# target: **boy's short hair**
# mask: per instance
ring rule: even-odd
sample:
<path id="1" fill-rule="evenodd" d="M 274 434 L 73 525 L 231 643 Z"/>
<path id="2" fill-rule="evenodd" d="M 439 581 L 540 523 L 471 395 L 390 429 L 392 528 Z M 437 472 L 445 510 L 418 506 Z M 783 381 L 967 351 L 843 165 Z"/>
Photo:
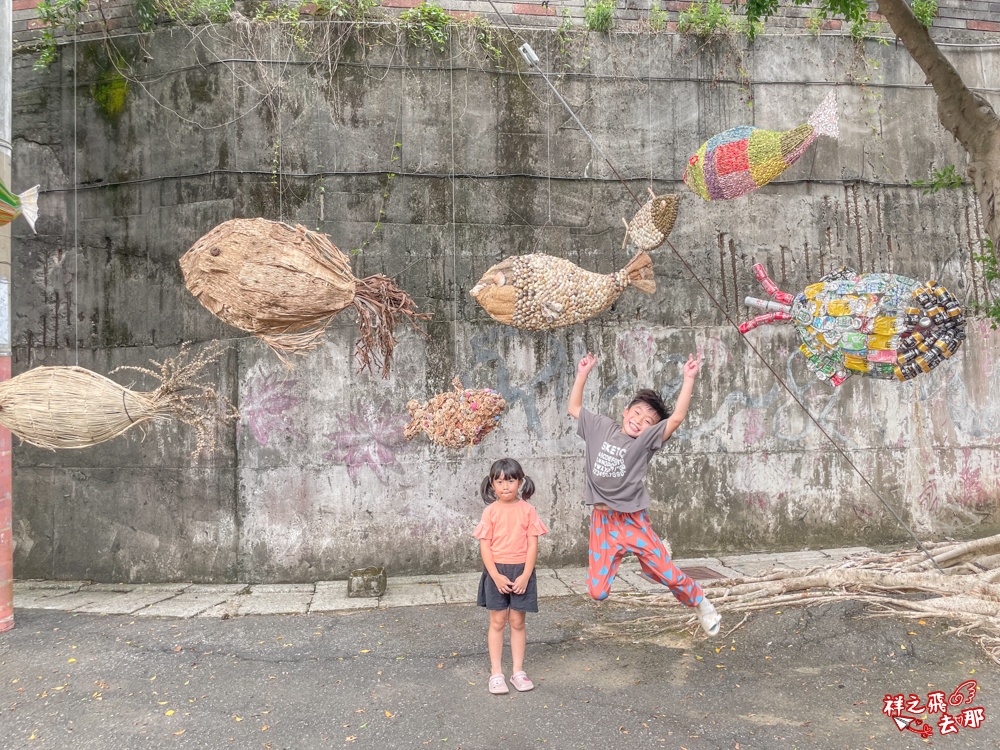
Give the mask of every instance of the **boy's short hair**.
<path id="1" fill-rule="evenodd" d="M 659 417 L 661 422 L 666 419 L 672 414 L 672 409 L 665 404 L 663 400 L 657 392 L 651 389 L 642 389 L 635 394 L 627 408 L 630 408 L 640 403 L 644 404 L 651 408 Z"/>

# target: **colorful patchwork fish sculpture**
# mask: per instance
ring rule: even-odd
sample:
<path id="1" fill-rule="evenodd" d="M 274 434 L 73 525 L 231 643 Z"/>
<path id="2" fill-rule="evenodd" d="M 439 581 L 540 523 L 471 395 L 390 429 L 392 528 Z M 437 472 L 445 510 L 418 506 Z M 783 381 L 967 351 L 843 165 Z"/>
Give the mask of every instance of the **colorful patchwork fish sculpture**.
<path id="1" fill-rule="evenodd" d="M 712 137 L 691 157 L 682 179 L 692 191 L 706 200 L 728 200 L 744 196 L 771 182 L 801 157 L 818 136 L 823 135 L 837 139 L 839 134 L 836 94 L 831 91 L 807 123 L 785 132 L 770 131 L 750 126 L 739 126 Z"/>
<path id="2" fill-rule="evenodd" d="M 933 280 L 923 284 L 915 279 L 888 273 L 859 274 L 848 268 L 837 269 L 795 296 L 781 291 L 759 263 L 753 271 L 771 300 L 746 297 L 746 305 L 771 311 L 739 325 L 739 331 L 744 334 L 760 325 L 789 320 L 803 341 L 800 350 L 809 360 L 808 366 L 819 378 L 837 386 L 854 372 L 876 378 L 904 381 L 931 370 L 956 352 L 966 337 L 964 316 L 958 302 L 950 292 Z"/>

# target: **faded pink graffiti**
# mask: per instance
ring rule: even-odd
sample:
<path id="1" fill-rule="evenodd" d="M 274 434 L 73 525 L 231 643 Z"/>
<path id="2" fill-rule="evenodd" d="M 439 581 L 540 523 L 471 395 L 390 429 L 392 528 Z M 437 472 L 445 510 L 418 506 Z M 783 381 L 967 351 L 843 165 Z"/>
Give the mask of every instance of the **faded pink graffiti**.
<path id="1" fill-rule="evenodd" d="M 287 412 L 299 405 L 304 399 L 294 395 L 293 391 L 298 381 L 294 379 L 282 379 L 279 372 L 264 376 L 258 376 L 249 380 L 247 384 L 247 396 L 240 407 L 241 418 L 238 429 L 240 433 L 247 427 L 261 446 L 266 446 L 272 433 L 279 431 L 291 436 L 297 436 L 300 431 L 292 422 Z"/>
<path id="2" fill-rule="evenodd" d="M 647 329 L 638 328 L 629 330 L 620 336 L 617 345 L 617 352 L 620 357 L 631 364 L 642 364 L 652 361 L 656 353 L 657 346 L 654 337 Z"/>
<path id="3" fill-rule="evenodd" d="M 962 505 L 978 505 L 992 502 L 994 498 L 986 485 L 981 468 L 971 466 L 971 450 L 966 447 L 963 451 L 962 467 L 959 472 L 959 478 L 962 484 L 963 490 L 960 500 Z"/>
<path id="4" fill-rule="evenodd" d="M 410 419 L 406 416 L 393 413 L 390 403 L 386 400 L 376 412 L 363 414 L 353 413 L 345 418 L 341 416 L 338 430 L 325 435 L 332 445 L 330 450 L 323 454 L 324 460 L 346 464 L 351 481 L 357 486 L 359 471 L 366 465 L 382 483 L 388 483 L 388 471 L 401 471 L 401 466 L 396 457 L 397 450 L 405 443 L 403 439 L 403 427 Z"/>

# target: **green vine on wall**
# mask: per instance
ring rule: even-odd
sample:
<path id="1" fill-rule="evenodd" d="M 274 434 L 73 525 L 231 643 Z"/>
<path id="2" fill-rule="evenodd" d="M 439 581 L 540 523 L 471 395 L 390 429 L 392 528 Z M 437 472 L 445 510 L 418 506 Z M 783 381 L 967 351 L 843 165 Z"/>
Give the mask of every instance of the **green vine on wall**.
<path id="1" fill-rule="evenodd" d="M 42 0 L 36 8 L 38 19 L 44 23 L 41 36 L 41 47 L 38 60 L 34 63 L 36 69 L 45 69 L 57 58 L 57 31 L 61 28 L 74 33 L 80 26 L 79 14 L 85 10 L 88 0 Z"/>
<path id="2" fill-rule="evenodd" d="M 702 0 L 692 3 L 678 14 L 678 31 L 683 34 L 689 34 L 705 40 L 719 36 L 734 40 L 737 35 L 746 34 L 752 41 L 763 29 L 763 25 L 758 22 L 750 24 L 744 19 L 735 15 L 719 0 Z"/>
<path id="3" fill-rule="evenodd" d="M 914 186 L 922 188 L 925 195 L 936 193 L 942 189 L 956 189 L 961 187 L 965 184 L 965 180 L 956 170 L 955 165 L 948 165 L 940 169 L 932 168 L 929 179 L 925 180 L 915 180 L 910 183 Z"/>
<path id="4" fill-rule="evenodd" d="M 985 303 L 972 304 L 976 313 L 983 315 L 990 320 L 992 329 L 996 330 L 1000 324 L 1000 301 L 991 293 L 989 288 L 991 285 L 995 286 L 1000 279 L 1000 268 L 994 244 L 989 238 L 985 238 L 980 241 L 984 252 L 977 254 L 973 254 L 973 260 L 982 263 L 985 281 L 987 285 Z"/>
<path id="5" fill-rule="evenodd" d="M 614 12 L 616 8 L 616 4 L 615 0 L 586 0 L 584 8 L 584 18 L 586 26 L 589 31 L 602 32 L 607 32 L 613 29 L 615 24 Z"/>
<path id="6" fill-rule="evenodd" d="M 496 64 L 501 67 L 508 45 L 502 37 L 500 30 L 479 14 L 467 19 L 456 18 L 436 4 L 426 0 L 416 7 L 405 11 L 395 20 L 379 11 L 380 0 L 302 0 L 296 3 L 284 3 L 267 0 L 244 0 L 241 14 L 234 14 L 235 0 L 134 0 L 134 15 L 140 31 L 151 32 L 158 22 L 165 21 L 181 25 L 216 24 L 237 20 L 244 24 L 280 24 L 299 49 L 307 52 L 314 43 L 308 28 L 314 23 L 307 18 L 312 15 L 315 21 L 347 22 L 362 30 L 369 20 L 389 21 L 390 33 L 402 34 L 412 44 L 444 52 L 449 41 L 451 25 L 472 29 L 476 45 Z M 57 58 L 59 35 L 78 32 L 82 24 L 80 18 L 92 0 L 42 0 L 37 9 L 39 18 L 43 23 L 35 68 L 45 69 Z M 341 45 L 353 34 L 341 35 Z"/>
<path id="7" fill-rule="evenodd" d="M 418 47 L 435 48 L 440 52 L 444 52 L 449 40 L 448 26 L 452 23 L 452 16 L 435 3 L 425 0 L 417 6 L 401 13 L 400 18 L 401 25 L 411 43 Z"/>

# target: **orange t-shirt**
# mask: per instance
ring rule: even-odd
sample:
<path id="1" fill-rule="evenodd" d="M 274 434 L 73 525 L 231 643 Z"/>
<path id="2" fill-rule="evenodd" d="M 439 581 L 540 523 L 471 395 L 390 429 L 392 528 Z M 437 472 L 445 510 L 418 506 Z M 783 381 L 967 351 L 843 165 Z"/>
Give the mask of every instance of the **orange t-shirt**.
<path id="1" fill-rule="evenodd" d="M 490 548 L 495 563 L 518 564 L 526 562 L 529 536 L 541 536 L 549 531 L 540 519 L 534 507 L 522 499 L 512 503 L 494 501 L 484 509 L 480 523 L 476 527 L 472 535 L 477 539 L 490 541 Z"/>

